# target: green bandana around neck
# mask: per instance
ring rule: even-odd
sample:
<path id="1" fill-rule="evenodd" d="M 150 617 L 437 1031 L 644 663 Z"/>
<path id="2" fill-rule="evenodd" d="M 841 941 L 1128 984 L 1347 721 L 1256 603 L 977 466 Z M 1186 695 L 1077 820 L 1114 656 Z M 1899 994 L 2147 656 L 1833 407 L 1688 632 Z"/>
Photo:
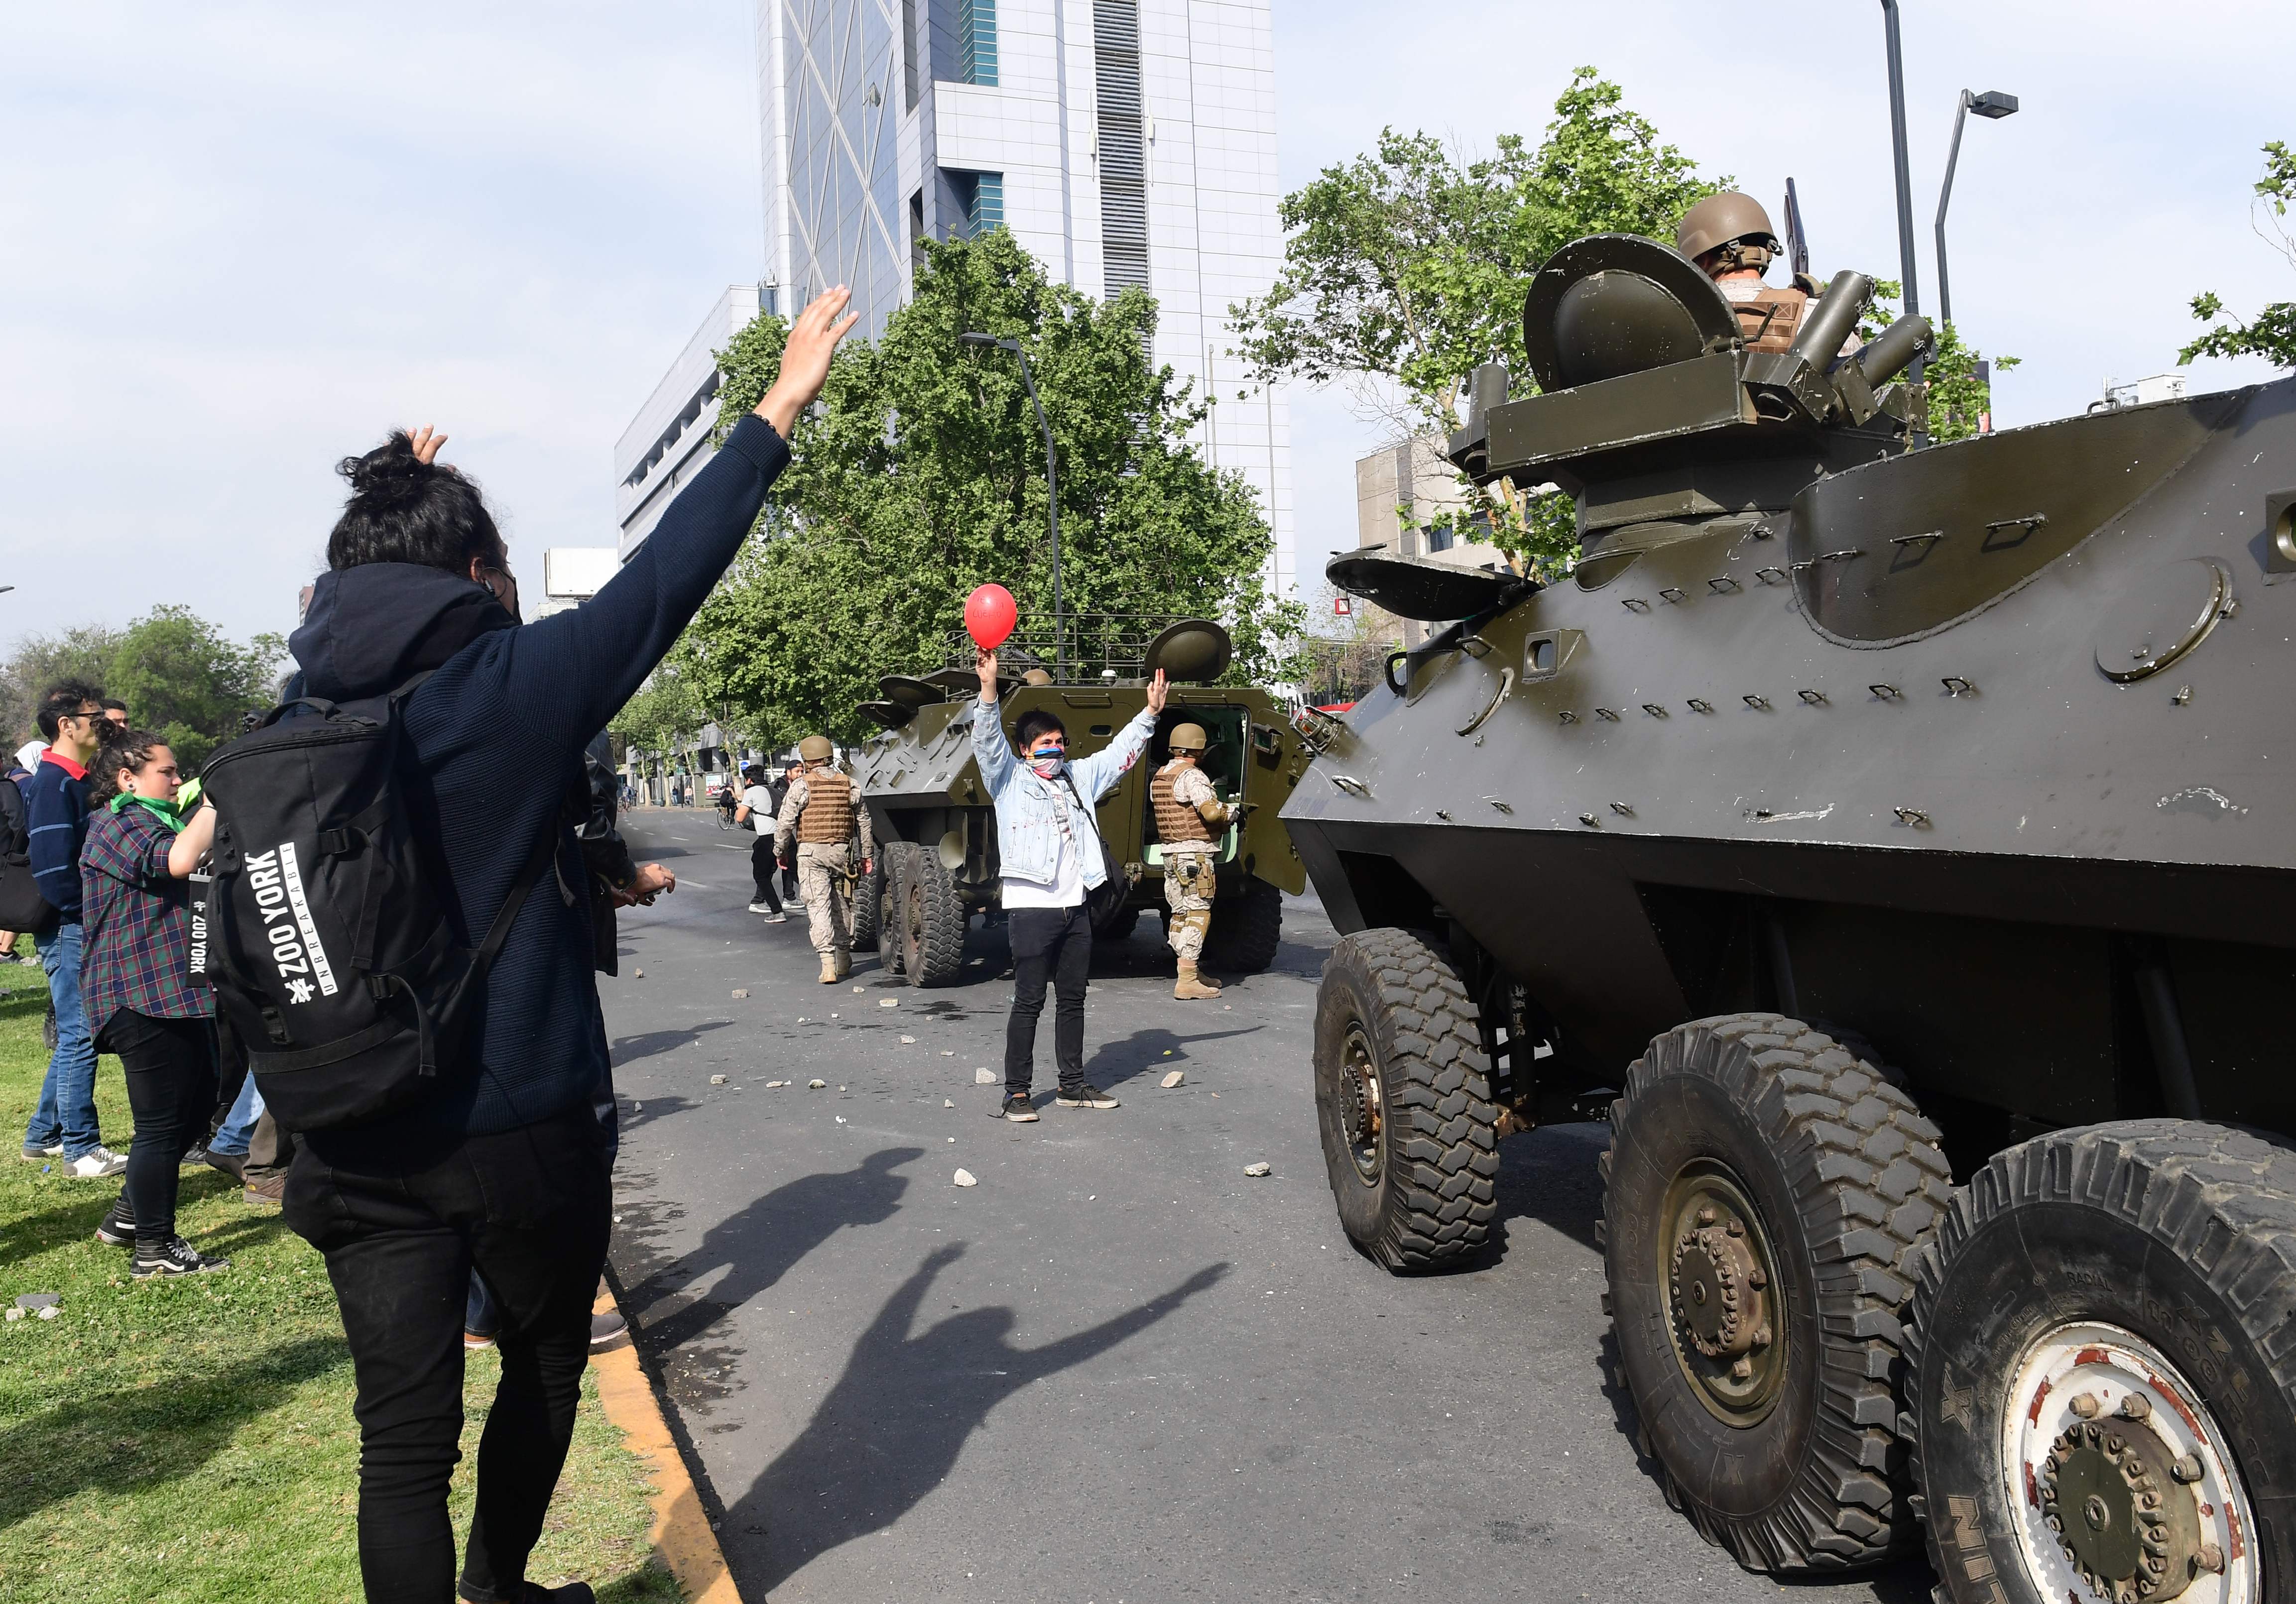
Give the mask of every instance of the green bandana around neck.
<path id="1" fill-rule="evenodd" d="M 183 828 L 183 820 L 176 803 L 145 798 L 132 792 L 120 792 L 109 802 L 109 809 L 117 815 L 128 804 L 139 805 L 150 812 L 172 831 L 180 832 Z"/>

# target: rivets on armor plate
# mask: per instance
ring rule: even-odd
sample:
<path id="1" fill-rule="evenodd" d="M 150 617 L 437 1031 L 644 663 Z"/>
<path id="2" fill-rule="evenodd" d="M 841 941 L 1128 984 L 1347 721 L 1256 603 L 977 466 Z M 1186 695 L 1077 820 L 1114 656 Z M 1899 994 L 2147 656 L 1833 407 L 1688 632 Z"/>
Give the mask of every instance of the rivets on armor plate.
<path id="1" fill-rule="evenodd" d="M 1945 536 L 1945 530 L 1937 530 L 1923 533 L 1891 537 L 1891 544 L 1901 548 L 1941 541 Z"/>
<path id="2" fill-rule="evenodd" d="M 1609 805 L 1611 812 L 1621 816 L 1628 817 L 1635 817 L 1635 810 L 1630 805 L 1612 800 Z"/>
<path id="3" fill-rule="evenodd" d="M 1911 828 L 1928 828 L 1931 823 L 1930 817 L 1925 811 L 1906 806 L 1895 806 L 1891 810 L 1900 823 Z"/>
<path id="4" fill-rule="evenodd" d="M 1742 588 L 1739 582 L 1734 577 L 1726 575 L 1710 577 L 1707 582 L 1710 590 L 1718 594 L 1734 593 Z"/>
<path id="5" fill-rule="evenodd" d="M 1864 550 L 1852 548 L 1821 553 L 1815 561 L 1821 562 L 1844 561 L 1857 559 L 1865 554 Z"/>
<path id="6" fill-rule="evenodd" d="M 1805 704 L 1812 706 L 1824 705 L 1828 700 L 1824 692 L 1812 689 L 1801 689 L 1797 692 L 1797 695 Z"/>
<path id="7" fill-rule="evenodd" d="M 1975 695 L 1977 689 L 1972 683 L 1961 675 L 1944 675 L 1940 682 L 1948 696 L 1957 698 Z"/>
<path id="8" fill-rule="evenodd" d="M 1774 585 L 1784 582 L 1787 577 L 1784 571 L 1775 567 L 1767 566 L 1755 570 L 1755 576 L 1759 582 L 1766 585 Z"/>
<path id="9" fill-rule="evenodd" d="M 1771 704 L 1760 695 L 1750 693 L 1741 698 L 1746 706 L 1755 710 L 1763 711 L 1770 710 Z"/>
<path id="10" fill-rule="evenodd" d="M 2193 688 L 2189 684 L 2178 687 L 2172 699 L 2173 704 L 2178 706 L 2189 705 L 2193 698 Z"/>
<path id="11" fill-rule="evenodd" d="M 1637 597 L 1621 598 L 1622 605 L 1631 610 L 1639 613 L 1646 613 L 1650 611 L 1650 604 L 1646 600 Z"/>
<path id="12" fill-rule="evenodd" d="M 1580 722 L 1578 716 L 1573 711 L 1565 708 L 1560 712 L 1560 722 L 1564 724 L 1574 724 Z"/>
<path id="13" fill-rule="evenodd" d="M 1693 711 L 1702 714 L 1710 714 L 1715 710 L 1711 704 L 1699 698 L 1688 699 L 1687 705 Z"/>
<path id="14" fill-rule="evenodd" d="M 1903 694 L 1899 688 L 1892 684 L 1877 683 L 1869 685 L 1869 691 L 1875 699 L 1884 700 L 1901 700 Z"/>
<path id="15" fill-rule="evenodd" d="M 1451 821 L 1452 815 L 1448 810 L 1438 808 L 1434 812 L 1434 817 L 1447 822 Z"/>
<path id="16" fill-rule="evenodd" d="M 1663 705 L 1656 703 L 1644 703 L 1642 708 L 1649 716 L 1659 718 L 1669 717 L 1668 710 Z"/>
<path id="17" fill-rule="evenodd" d="M 1597 706 L 1595 710 L 1598 717 L 1607 722 L 1620 722 L 1620 716 L 1617 711 Z"/>
<path id="18" fill-rule="evenodd" d="M 1504 814 L 1512 814 L 1514 811 L 1511 804 L 1495 797 L 1487 797 L 1482 798 L 1497 811 Z"/>
<path id="19" fill-rule="evenodd" d="M 1685 593 L 1677 587 L 1663 587 L 1659 593 L 1662 599 L 1670 603 L 1678 603 L 1685 599 Z"/>
<path id="20" fill-rule="evenodd" d="M 1583 825 L 1592 828 L 1599 828 L 1600 821 L 1596 814 L 1590 813 L 1583 813 L 1578 815 L 1578 820 Z"/>

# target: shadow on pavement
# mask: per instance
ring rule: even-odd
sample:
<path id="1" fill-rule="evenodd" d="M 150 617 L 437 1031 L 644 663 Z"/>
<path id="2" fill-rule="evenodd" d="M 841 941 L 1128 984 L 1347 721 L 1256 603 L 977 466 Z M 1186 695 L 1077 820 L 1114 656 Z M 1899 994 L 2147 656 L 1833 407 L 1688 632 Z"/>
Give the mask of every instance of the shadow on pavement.
<path id="1" fill-rule="evenodd" d="M 961 1244 L 933 1252 L 891 1297 L 856 1345 L 846 1369 L 800 1436 L 768 1466 L 728 1512 L 731 1523 L 767 1528 L 762 1575 L 743 1576 L 744 1591 L 762 1597 L 827 1551 L 890 1526 L 943 1482 L 969 1437 L 997 1404 L 1031 1382 L 1087 1361 L 1170 1314 L 1226 1275 L 1226 1264 L 1209 1265 L 1170 1291 L 1087 1330 L 1038 1348 L 1016 1348 L 1005 1340 L 1017 1318 L 1010 1306 L 980 1308 L 951 1316 L 912 1336 L 919 1308 L 939 1274 L 964 1253 Z"/>
<path id="2" fill-rule="evenodd" d="M 704 1033 L 727 1027 L 734 1022 L 729 1019 L 706 1021 L 695 1027 L 644 1033 L 620 1038 L 611 1043 L 609 1060 L 613 1067 L 619 1067 L 638 1060 L 675 1051 L 693 1043 Z"/>
<path id="3" fill-rule="evenodd" d="M 1189 1044 L 1220 1040 L 1256 1032 L 1262 1027 L 1257 1024 L 1234 1029 L 1182 1034 L 1160 1027 L 1145 1027 L 1120 1039 L 1102 1043 L 1093 1049 L 1085 1065 L 1086 1078 L 1103 1087 L 1114 1086 L 1144 1073 L 1160 1073 L 1190 1063 Z M 1040 1028 L 1040 1038 L 1049 1038 L 1050 1031 Z M 1089 1035 L 1091 1016 L 1087 1006 L 1086 1030 Z M 1048 1043 L 1040 1039 L 1040 1053 Z"/>
<path id="4" fill-rule="evenodd" d="M 696 1248 L 676 1258 L 648 1265 L 630 1287 L 630 1303 L 648 1350 L 665 1355 L 707 1335 L 726 1315 L 779 1281 L 786 1272 L 841 1227 L 882 1223 L 895 1213 L 910 1182 L 892 1171 L 923 1156 L 923 1149 L 901 1146 L 873 1153 L 852 1169 L 803 1176 L 769 1192 L 709 1228 Z M 707 1295 L 696 1297 L 661 1314 L 653 1311 L 722 1266 L 726 1272 Z"/>

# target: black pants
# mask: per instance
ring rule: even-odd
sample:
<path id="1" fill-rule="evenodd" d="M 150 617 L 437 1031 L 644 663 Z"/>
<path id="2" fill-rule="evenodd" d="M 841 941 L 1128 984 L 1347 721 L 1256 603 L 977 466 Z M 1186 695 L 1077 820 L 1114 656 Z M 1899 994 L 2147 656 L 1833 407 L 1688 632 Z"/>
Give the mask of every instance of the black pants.
<path id="1" fill-rule="evenodd" d="M 1008 936 L 1014 963 L 1014 997 L 1007 1031 L 1005 1079 L 1007 1093 L 1028 1093 L 1032 1083 L 1034 1045 L 1049 978 L 1055 994 L 1054 1048 L 1059 1085 L 1065 1092 L 1083 1085 L 1084 1007 L 1092 944 L 1091 922 L 1086 909 L 1079 907 L 1059 909 L 1013 909 L 1007 918 Z"/>
<path id="2" fill-rule="evenodd" d="M 752 849 L 752 869 L 755 894 L 752 900 L 767 904 L 776 914 L 783 912 L 782 901 L 776 891 L 775 883 L 777 866 L 775 850 L 775 838 L 769 835 L 758 835 Z"/>
<path id="3" fill-rule="evenodd" d="M 180 1159 L 207 1132 L 207 1119 L 216 1100 L 216 1069 L 210 1022 L 205 1019 L 160 1019 L 120 1008 L 105 1024 L 98 1038 L 101 1048 L 121 1057 L 136 1133 L 126 1169 L 124 1199 L 140 1244 L 160 1245 L 175 1236 Z"/>
<path id="4" fill-rule="evenodd" d="M 472 1270 L 482 1274 L 500 1305 L 502 1376 L 479 1446 L 474 1515 L 460 1585 L 463 1598 L 491 1604 L 521 1597 L 526 1568 L 569 1447 L 588 1346 L 588 1321 L 605 1256 L 611 1205 L 607 1137 L 586 1101 L 532 1126 L 466 1140 L 427 1167 L 396 1174 L 357 1173 L 326 1164 L 307 1143 L 298 1150 L 283 1199 L 286 1221 L 324 1255 L 354 1359 L 361 1448 L 358 1546 L 367 1604 L 446 1604 L 455 1592 L 454 1542 L 447 1500 L 463 1423 L 463 1320 Z"/>

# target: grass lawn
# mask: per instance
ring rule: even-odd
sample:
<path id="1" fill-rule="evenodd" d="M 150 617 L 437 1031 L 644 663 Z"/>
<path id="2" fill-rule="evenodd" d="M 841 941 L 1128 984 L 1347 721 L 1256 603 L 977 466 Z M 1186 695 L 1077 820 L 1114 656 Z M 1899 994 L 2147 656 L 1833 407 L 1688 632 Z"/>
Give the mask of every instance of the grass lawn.
<path id="1" fill-rule="evenodd" d="M 39 1040 L 46 995 L 38 969 L 0 965 L 0 1307 L 28 1291 L 61 1294 L 61 1315 L 0 1322 L 0 1601 L 141 1604 L 152 1600 L 341 1604 L 360 1596 L 355 1543 L 357 1433 L 351 1418 L 352 1366 L 320 1256 L 213 1169 L 184 1172 L 179 1228 L 201 1251 L 230 1256 L 228 1271 L 176 1281 L 131 1281 L 126 1251 L 101 1245 L 92 1235 L 119 1181 L 73 1181 L 15 1156 L 46 1066 Z M 599 1410 L 594 1379 L 586 1379 L 573 1448 L 529 1575 L 542 1584 L 584 1577 L 611 1604 L 672 1604 L 683 1592 L 648 1553 L 650 1479 Z M 478 1433 L 499 1371 L 492 1352 L 473 1355 L 467 1371 L 465 1436 L 454 1504 L 457 1530 L 466 1530 Z M 107 1143 L 124 1150 L 130 1123 L 117 1060 L 102 1060 L 97 1096 Z"/>

